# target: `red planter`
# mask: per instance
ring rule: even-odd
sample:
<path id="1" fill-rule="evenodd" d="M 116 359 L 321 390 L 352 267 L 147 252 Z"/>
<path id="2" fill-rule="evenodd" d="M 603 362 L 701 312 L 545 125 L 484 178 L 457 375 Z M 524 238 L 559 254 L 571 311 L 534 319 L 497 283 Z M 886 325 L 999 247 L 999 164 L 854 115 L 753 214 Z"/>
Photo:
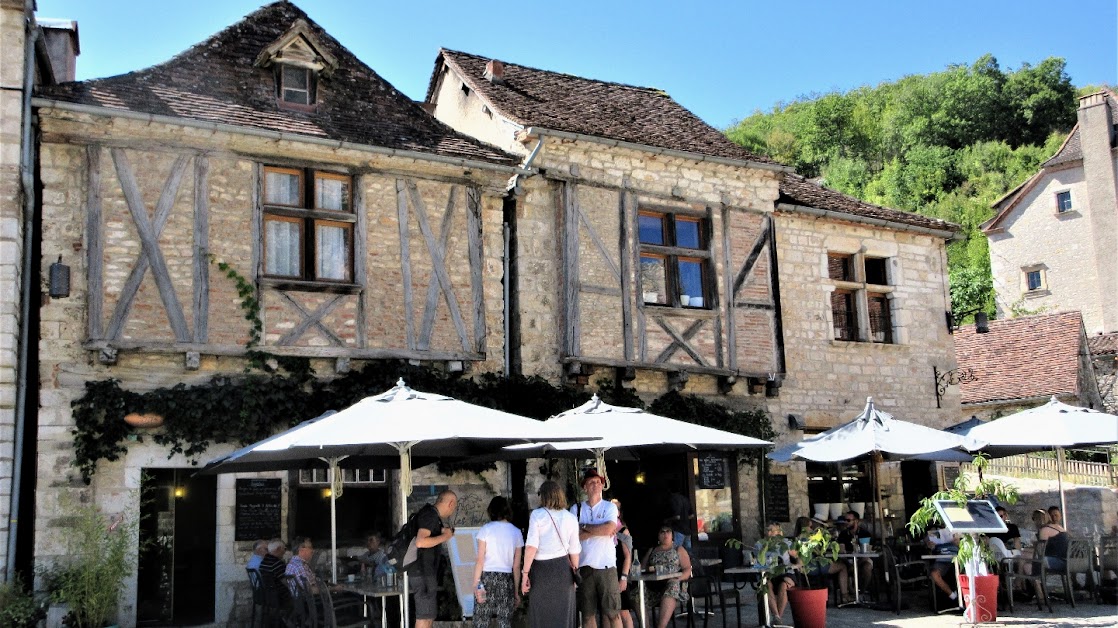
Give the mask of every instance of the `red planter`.
<path id="1" fill-rule="evenodd" d="M 982 623 L 995 622 L 997 618 L 997 606 L 999 579 L 997 575 L 980 575 L 975 578 L 975 603 L 972 603 L 970 589 L 969 577 L 963 573 L 960 577 L 960 591 L 966 607 L 965 618 L 967 622 L 974 622 L 974 609 L 977 609 L 977 622 Z"/>
<path id="2" fill-rule="evenodd" d="M 826 628 L 826 615 L 828 592 L 827 588 L 811 589 L 796 587 L 788 590 L 789 604 L 792 611 L 794 625 L 798 628 Z"/>

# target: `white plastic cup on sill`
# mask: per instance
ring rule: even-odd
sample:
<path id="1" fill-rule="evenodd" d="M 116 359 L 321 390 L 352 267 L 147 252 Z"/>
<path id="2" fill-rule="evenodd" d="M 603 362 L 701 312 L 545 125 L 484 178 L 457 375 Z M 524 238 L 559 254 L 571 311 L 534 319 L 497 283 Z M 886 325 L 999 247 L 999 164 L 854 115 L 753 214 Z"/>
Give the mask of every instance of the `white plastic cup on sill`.
<path id="1" fill-rule="evenodd" d="M 685 294 L 680 296 L 680 301 L 682 306 L 688 306 L 690 305 L 691 297 Z"/>

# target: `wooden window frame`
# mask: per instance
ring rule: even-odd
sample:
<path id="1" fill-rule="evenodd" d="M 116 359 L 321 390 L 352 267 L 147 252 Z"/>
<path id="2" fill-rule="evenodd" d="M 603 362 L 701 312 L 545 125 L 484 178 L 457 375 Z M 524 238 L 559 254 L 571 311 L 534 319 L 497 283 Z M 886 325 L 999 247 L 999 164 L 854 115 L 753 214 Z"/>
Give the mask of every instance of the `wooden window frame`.
<path id="1" fill-rule="evenodd" d="M 313 69 L 289 63 L 275 63 L 276 103 L 281 108 L 304 112 L 315 112 L 317 107 L 318 79 L 318 72 Z M 307 79 L 306 88 L 290 88 L 294 92 L 301 92 L 306 94 L 306 103 L 289 100 L 286 97 L 288 89 L 284 76 L 285 70 L 301 70 L 305 72 Z"/>
<path id="2" fill-rule="evenodd" d="M 1074 205 L 1074 201 L 1071 190 L 1059 190 L 1054 193 L 1057 214 L 1064 214 L 1075 211 Z M 1066 196 L 1067 204 L 1065 209 L 1064 204 L 1061 200 L 1061 196 Z"/>
<path id="3" fill-rule="evenodd" d="M 828 293 L 828 307 L 831 313 L 832 323 L 832 340 L 836 342 L 861 342 L 879 344 L 896 344 L 897 340 L 892 313 L 893 303 L 893 286 L 888 257 L 870 256 L 861 252 L 847 253 L 828 251 L 825 260 L 825 274 L 834 289 Z M 886 325 L 882 340 L 876 340 L 874 326 L 871 320 L 869 304 L 871 298 L 885 298 L 887 307 L 884 317 Z M 847 321 L 839 321 L 833 298 L 834 294 L 849 294 L 853 306 L 854 318 L 853 327 L 849 323 L 849 314 Z M 880 260 L 883 267 L 885 284 L 871 283 L 867 281 L 867 264 L 868 260 Z M 832 267 L 838 259 L 843 259 L 844 273 L 850 279 L 836 279 L 831 272 Z M 852 332 L 852 338 L 841 338 L 840 330 Z"/>
<path id="4" fill-rule="evenodd" d="M 279 220 L 301 224 L 299 277 L 268 274 L 267 246 L 266 240 L 263 247 L 261 271 L 263 278 L 284 281 L 297 281 L 314 291 L 316 285 L 326 288 L 356 285 L 354 257 L 359 254 L 355 235 L 357 214 L 354 205 L 354 177 L 348 174 L 311 168 L 264 165 L 262 169 L 261 198 L 263 221 Z M 344 228 L 347 232 L 348 246 L 346 280 L 317 278 L 319 255 L 317 239 L 317 229 L 320 224 Z M 271 172 L 298 175 L 300 179 L 300 206 L 268 203 L 267 175 Z M 348 182 L 348 197 L 345 204 L 349 209 L 336 210 L 313 207 L 317 200 L 317 186 L 320 179 L 344 180 Z M 261 234 L 266 238 L 266 225 Z"/>
<path id="5" fill-rule="evenodd" d="M 665 208 L 646 208 L 638 210 L 638 216 L 659 217 L 664 244 L 646 243 L 640 240 L 639 228 L 636 235 L 640 256 L 660 257 L 665 259 L 665 303 L 645 302 L 642 294 L 639 300 L 646 307 L 660 307 L 678 309 L 713 310 L 713 297 L 715 293 L 713 273 L 711 269 L 711 233 L 709 217 Z M 680 261 L 699 263 L 701 275 L 700 279 L 702 291 L 702 306 L 683 305 L 681 300 L 682 280 L 680 274 Z M 698 226 L 699 248 L 677 246 L 676 221 L 693 222 Z M 643 291 L 643 285 L 638 289 Z"/>

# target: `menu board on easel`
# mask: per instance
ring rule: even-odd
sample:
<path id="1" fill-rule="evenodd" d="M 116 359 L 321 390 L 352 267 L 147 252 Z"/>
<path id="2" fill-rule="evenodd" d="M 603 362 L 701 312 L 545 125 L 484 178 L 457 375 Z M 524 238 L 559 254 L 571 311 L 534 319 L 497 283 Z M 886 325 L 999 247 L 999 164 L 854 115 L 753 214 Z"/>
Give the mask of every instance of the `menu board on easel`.
<path id="1" fill-rule="evenodd" d="M 236 479 L 235 541 L 247 541 L 278 538 L 281 534 L 282 498 L 281 479 Z"/>
<path id="2" fill-rule="evenodd" d="M 701 453 L 697 455 L 698 467 L 698 475 L 696 483 L 697 488 L 702 489 L 720 489 L 726 487 L 726 479 L 725 458 L 723 454 L 717 453 Z"/>

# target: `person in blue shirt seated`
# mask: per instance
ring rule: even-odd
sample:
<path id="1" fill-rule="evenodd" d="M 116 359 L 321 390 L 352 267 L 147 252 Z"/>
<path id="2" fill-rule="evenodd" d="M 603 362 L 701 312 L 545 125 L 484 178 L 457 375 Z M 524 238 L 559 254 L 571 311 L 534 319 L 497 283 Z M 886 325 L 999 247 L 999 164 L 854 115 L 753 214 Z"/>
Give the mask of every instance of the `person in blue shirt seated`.
<path id="1" fill-rule="evenodd" d="M 927 546 L 931 549 L 932 553 L 943 556 L 935 561 L 931 567 L 929 575 L 936 587 L 946 594 L 952 600 L 957 600 L 957 593 L 953 587 L 955 581 L 953 559 L 958 553 L 958 535 L 951 535 L 944 530 L 930 529 L 927 534 L 925 541 Z"/>
<path id="2" fill-rule="evenodd" d="M 767 543 L 763 540 L 759 540 L 754 547 L 758 562 L 755 566 L 769 568 L 780 565 L 791 565 L 795 551 L 791 549 L 791 543 L 784 538 L 781 526 L 774 522 L 769 524 L 767 531 L 768 549 L 762 563 L 761 551 Z M 795 587 L 795 580 L 793 575 L 790 571 L 780 575 L 772 576 L 769 581 L 772 595 L 767 596 L 772 620 L 778 624 L 788 604 L 788 597 L 787 590 Z"/>

